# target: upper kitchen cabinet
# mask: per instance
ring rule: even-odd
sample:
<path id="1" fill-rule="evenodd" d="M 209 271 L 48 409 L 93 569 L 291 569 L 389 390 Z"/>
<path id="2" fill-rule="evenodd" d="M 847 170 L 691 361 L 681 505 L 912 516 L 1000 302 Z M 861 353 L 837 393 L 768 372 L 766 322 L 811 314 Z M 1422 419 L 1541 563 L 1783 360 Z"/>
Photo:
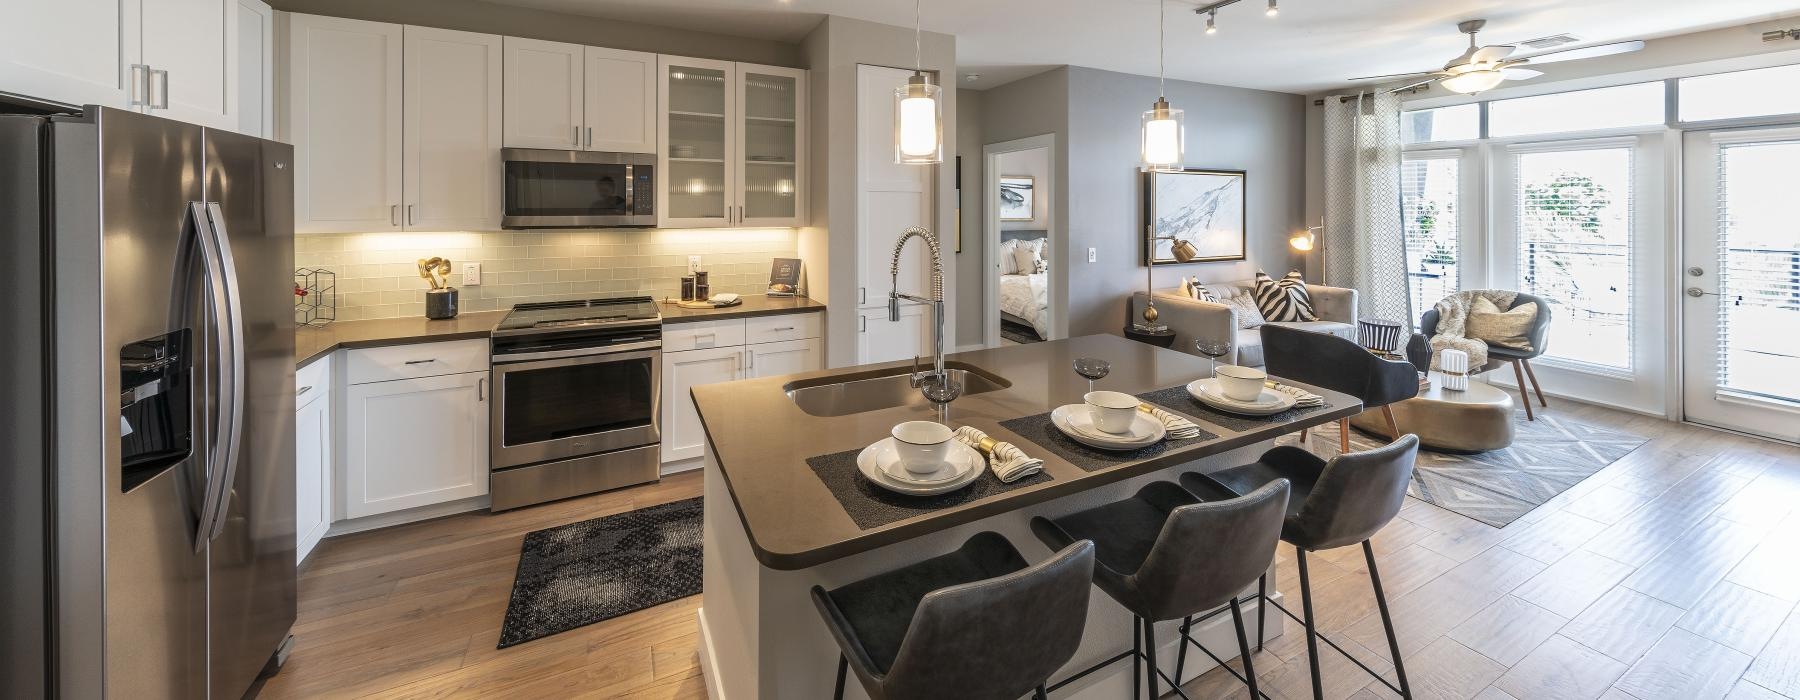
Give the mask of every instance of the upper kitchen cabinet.
<path id="1" fill-rule="evenodd" d="M 656 56 L 652 54 L 512 37 L 505 37 L 505 147 L 650 153 L 656 150 Z"/>
<path id="2" fill-rule="evenodd" d="M 296 163 L 295 208 L 296 233 L 384 231 L 401 230 L 402 171 L 403 29 L 401 25 L 290 13 L 288 23 L 285 138 L 294 146 Z"/>
<path id="3" fill-rule="evenodd" d="M 238 33 L 237 50 L 237 102 L 238 132 L 262 138 L 274 138 L 274 34 L 275 18 L 273 9 L 261 0 L 236 0 Z"/>
<path id="4" fill-rule="evenodd" d="M 297 233 L 420 230 L 493 230 L 499 226 L 502 46 L 499 36 L 317 16 L 295 14 L 288 17 L 287 108 L 283 134 L 295 147 L 298 172 L 295 196 Z"/>
<path id="5" fill-rule="evenodd" d="M 801 222 L 805 141 L 805 71 L 662 55 L 659 68 L 663 84 L 659 93 L 659 171 L 664 193 L 659 211 L 659 224 L 664 227 L 798 226 Z"/>
<path id="6" fill-rule="evenodd" d="M 94 104 L 149 113 L 216 128 L 240 130 L 240 0 L 0 0 L 0 91 L 72 104 Z M 254 45 L 266 37 L 249 37 Z"/>
<path id="7" fill-rule="evenodd" d="M 404 227 L 411 230 L 486 230 L 498 227 L 501 218 L 502 64 L 502 40 L 500 36 L 413 26 L 404 27 L 403 167 Z"/>

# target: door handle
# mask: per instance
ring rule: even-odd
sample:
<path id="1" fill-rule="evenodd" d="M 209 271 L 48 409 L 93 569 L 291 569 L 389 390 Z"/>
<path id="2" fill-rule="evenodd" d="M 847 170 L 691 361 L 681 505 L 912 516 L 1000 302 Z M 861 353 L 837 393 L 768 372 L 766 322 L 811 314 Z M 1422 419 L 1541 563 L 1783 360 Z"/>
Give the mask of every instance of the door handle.
<path id="1" fill-rule="evenodd" d="M 157 69 L 150 69 L 148 72 L 151 78 L 150 89 L 147 96 L 150 101 L 149 108 L 154 109 L 168 109 L 169 75 L 167 70 Z M 161 95 L 159 100 L 155 88 L 159 78 L 161 85 Z"/>
<path id="2" fill-rule="evenodd" d="M 220 363 L 217 422 L 207 454 L 208 471 L 201 516 L 196 528 L 194 550 L 200 551 L 223 530 L 232 490 L 242 433 L 245 369 L 242 309 L 235 272 L 235 265 L 223 216 L 216 203 L 191 202 L 190 206 L 208 285 L 207 293 L 216 327 L 216 352 Z"/>
<path id="3" fill-rule="evenodd" d="M 770 330 L 773 332 L 785 332 L 792 331 L 796 330 L 796 327 L 790 326 L 786 326 L 784 327 L 777 327 Z"/>
<path id="4" fill-rule="evenodd" d="M 128 106 L 148 106 L 150 102 L 148 96 L 150 89 L 148 66 L 143 64 L 130 64 L 129 69 L 128 80 L 130 84 Z"/>
<path id="5" fill-rule="evenodd" d="M 412 225 L 415 223 L 414 210 L 415 205 L 409 203 L 406 207 L 406 221 L 407 225 Z"/>
<path id="6" fill-rule="evenodd" d="M 485 385 L 487 381 L 487 378 L 483 377 L 478 379 L 477 390 L 478 398 L 478 402 L 485 402 Z"/>
<path id="7" fill-rule="evenodd" d="M 585 145 L 591 147 L 593 144 L 592 131 L 592 127 L 586 127 L 586 138 Z"/>
<path id="8" fill-rule="evenodd" d="M 737 208 L 738 214 L 738 223 L 742 224 L 745 220 L 745 209 L 743 205 L 739 205 Z"/>
<path id="9" fill-rule="evenodd" d="M 404 364 L 409 365 L 427 364 L 437 362 L 436 358 L 429 358 L 431 359 L 415 360 L 409 360 L 404 362 Z"/>
<path id="10" fill-rule="evenodd" d="M 399 204 L 392 204 L 390 207 L 390 220 L 392 226 L 400 226 L 399 215 Z"/>
<path id="11" fill-rule="evenodd" d="M 754 368 L 754 362 L 755 352 L 745 352 L 747 363 L 747 368 L 753 370 Z"/>
<path id="12" fill-rule="evenodd" d="M 582 128 L 578 125 L 572 125 L 572 143 L 579 146 L 582 143 L 580 129 Z"/>
<path id="13" fill-rule="evenodd" d="M 860 323 L 859 332 L 866 333 L 867 331 L 867 316 L 860 316 L 859 319 Z"/>
<path id="14" fill-rule="evenodd" d="M 1693 298 L 1699 298 L 1705 296 L 1717 296 L 1721 297 L 1728 296 L 1714 292 L 1708 292 L 1696 287 L 1688 287 L 1685 291 L 1686 295 Z M 1741 306 L 1742 302 L 1742 295 L 1737 295 L 1733 300 L 1733 306 Z"/>
<path id="15" fill-rule="evenodd" d="M 859 287 L 859 304 L 866 304 L 867 302 L 866 287 Z"/>
<path id="16" fill-rule="evenodd" d="M 307 386 L 303 386 L 296 390 L 295 396 L 298 397 L 303 395 L 311 390 L 314 386 L 309 385 Z"/>

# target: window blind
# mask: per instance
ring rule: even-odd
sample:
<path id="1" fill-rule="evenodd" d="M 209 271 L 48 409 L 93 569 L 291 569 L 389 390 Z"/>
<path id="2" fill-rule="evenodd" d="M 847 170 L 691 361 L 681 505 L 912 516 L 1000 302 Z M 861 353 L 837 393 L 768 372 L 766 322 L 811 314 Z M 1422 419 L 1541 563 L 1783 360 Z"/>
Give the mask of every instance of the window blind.
<path id="1" fill-rule="evenodd" d="M 1633 369 L 1632 277 L 1633 201 L 1633 148 L 1622 146 L 1518 153 L 1515 159 L 1515 197 L 1517 204 L 1519 290 L 1545 299 L 1553 309 L 1546 356 L 1620 370 Z"/>
<path id="2" fill-rule="evenodd" d="M 1459 209 L 1460 192 L 1459 161 L 1452 157 L 1405 159 L 1401 171 L 1402 208 L 1408 268 L 1408 286 L 1414 311 L 1421 314 L 1460 288 Z"/>
<path id="3" fill-rule="evenodd" d="M 1716 332 L 1717 386 L 1728 391 L 1800 403 L 1800 340 L 1794 333 L 1800 326 L 1800 225 L 1800 205 L 1791 188 L 1791 164 L 1800 159 L 1800 140 L 1727 145 L 1721 148 L 1718 177 L 1717 268 L 1719 289 Z"/>

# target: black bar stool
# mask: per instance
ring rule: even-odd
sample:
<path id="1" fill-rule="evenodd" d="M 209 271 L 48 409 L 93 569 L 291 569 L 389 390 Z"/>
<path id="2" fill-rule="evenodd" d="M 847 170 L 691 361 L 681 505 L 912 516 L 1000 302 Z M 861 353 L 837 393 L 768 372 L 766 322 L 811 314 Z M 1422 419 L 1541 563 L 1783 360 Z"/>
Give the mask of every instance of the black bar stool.
<path id="1" fill-rule="evenodd" d="M 1412 697 L 1374 555 L 1369 539 L 1395 516 L 1403 503 L 1414 467 L 1418 445 L 1417 436 L 1408 433 L 1388 445 L 1364 452 L 1341 454 L 1327 462 L 1302 449 L 1286 445 L 1266 452 L 1258 462 L 1208 474 L 1182 474 L 1181 484 L 1195 490 L 1221 486 L 1235 493 L 1253 493 L 1273 482 L 1291 482 L 1295 498 L 1288 503 L 1280 539 L 1295 546 L 1305 619 L 1268 600 L 1266 575 L 1259 583 L 1258 596 L 1264 605 L 1273 604 L 1285 614 L 1305 626 L 1314 699 L 1323 698 L 1318 649 L 1321 640 L 1406 699 Z M 1361 542 L 1397 676 L 1398 687 L 1316 631 L 1306 552 L 1341 547 Z M 1263 637 L 1263 606 L 1258 607 L 1258 649 Z"/>
<path id="2" fill-rule="evenodd" d="M 1029 566 L 1009 541 L 995 532 L 978 532 L 958 550 L 828 591 L 815 585 L 810 593 L 842 652 L 837 672 L 835 698 L 843 698 L 847 668 L 851 666 L 873 700 L 935 699 L 945 697 L 1015 700 L 1029 691 L 1043 698 L 1043 685 L 1051 673 L 1069 661 L 1079 647 L 1086 620 L 1094 547 L 1090 542 L 1072 542 L 1048 560 Z"/>
<path id="3" fill-rule="evenodd" d="M 1185 699 L 1177 678 L 1172 680 L 1157 667 L 1154 622 L 1181 619 L 1228 605 L 1234 621 L 1245 671 L 1241 676 L 1189 635 L 1186 623 L 1180 631 L 1184 646 L 1190 642 L 1246 683 L 1254 699 L 1259 695 L 1237 594 L 1263 575 L 1272 560 L 1288 498 L 1288 485 L 1277 480 L 1241 497 L 1229 491 L 1208 490 L 1226 500 L 1207 501 L 1171 482 L 1153 482 L 1141 488 L 1134 497 L 1053 519 L 1032 518 L 1032 531 L 1053 549 L 1084 539 L 1094 541 L 1097 566 L 1093 569 L 1094 583 L 1134 614 L 1134 648 L 1049 686 L 1052 691 L 1129 656 L 1134 660 L 1134 698 L 1147 683 L 1150 699 L 1159 697 L 1158 676 Z"/>

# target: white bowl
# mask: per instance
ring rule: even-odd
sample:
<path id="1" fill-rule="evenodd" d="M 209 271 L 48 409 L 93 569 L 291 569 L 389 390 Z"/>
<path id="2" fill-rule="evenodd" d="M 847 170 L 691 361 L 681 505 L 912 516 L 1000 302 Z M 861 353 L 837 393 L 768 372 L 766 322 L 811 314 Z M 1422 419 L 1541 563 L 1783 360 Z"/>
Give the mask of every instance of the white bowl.
<path id="1" fill-rule="evenodd" d="M 1095 427 L 1104 432 L 1112 434 L 1124 434 L 1130 432 L 1140 401 L 1135 396 L 1115 391 L 1095 391 L 1084 394 L 1084 401 L 1088 408 Z"/>
<path id="2" fill-rule="evenodd" d="M 894 426 L 891 431 L 901 463 L 909 472 L 922 475 L 936 472 L 944 463 L 949 453 L 951 441 L 955 432 L 943 424 L 931 421 L 910 421 Z"/>
<path id="3" fill-rule="evenodd" d="M 1267 377 L 1266 372 L 1260 369 L 1233 365 L 1220 365 L 1215 370 L 1215 374 L 1219 381 L 1220 387 L 1226 397 L 1238 401 L 1247 402 L 1256 401 L 1263 391 Z"/>

